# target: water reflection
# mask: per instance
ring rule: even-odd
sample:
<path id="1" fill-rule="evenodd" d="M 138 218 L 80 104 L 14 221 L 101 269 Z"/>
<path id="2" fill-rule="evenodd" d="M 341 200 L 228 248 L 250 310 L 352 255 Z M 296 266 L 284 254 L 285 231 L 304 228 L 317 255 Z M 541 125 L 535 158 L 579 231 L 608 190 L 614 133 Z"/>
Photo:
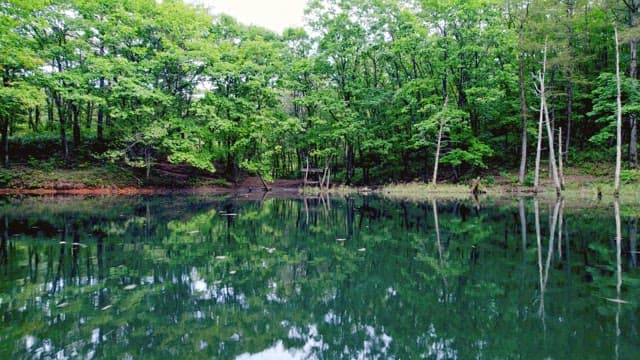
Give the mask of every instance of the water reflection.
<path id="1" fill-rule="evenodd" d="M 614 344 L 617 357 L 629 358 L 639 350 L 636 324 L 640 277 L 634 261 L 635 239 L 625 240 L 621 234 L 623 221 L 629 224 L 628 235 L 632 237 L 633 207 L 598 205 L 585 209 L 567 207 L 563 201 L 548 204 L 535 200 L 478 204 L 471 201 L 394 202 L 373 197 L 322 198 L 247 200 L 241 197 L 219 198 L 103 198 L 59 201 L 11 200 L 0 208 L 0 270 L 0 358 L 75 357 L 104 357 L 289 358 L 478 358 L 523 357 L 578 358 L 611 357 L 611 349 L 602 344 Z"/>

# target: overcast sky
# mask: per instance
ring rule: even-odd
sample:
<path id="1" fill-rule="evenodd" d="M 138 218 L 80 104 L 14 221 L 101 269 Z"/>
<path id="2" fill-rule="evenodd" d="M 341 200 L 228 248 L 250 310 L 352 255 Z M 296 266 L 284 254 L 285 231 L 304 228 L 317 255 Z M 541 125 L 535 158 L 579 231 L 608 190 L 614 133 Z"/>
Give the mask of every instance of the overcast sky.
<path id="1" fill-rule="evenodd" d="M 306 0 L 187 0 L 194 3 L 202 4 L 212 9 L 214 13 L 225 13 L 235 18 L 241 23 L 258 25 L 280 33 L 287 27 L 302 27 Z"/>

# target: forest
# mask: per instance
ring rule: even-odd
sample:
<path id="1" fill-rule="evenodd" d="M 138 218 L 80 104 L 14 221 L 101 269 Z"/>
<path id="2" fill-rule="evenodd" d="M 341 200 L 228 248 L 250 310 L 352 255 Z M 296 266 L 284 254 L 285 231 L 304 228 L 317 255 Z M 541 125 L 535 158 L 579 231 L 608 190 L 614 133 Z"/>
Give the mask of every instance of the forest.
<path id="1" fill-rule="evenodd" d="M 351 185 L 439 179 L 458 181 L 497 171 L 514 171 L 520 183 L 530 182 L 542 116 L 540 97 L 545 97 L 549 131 L 542 132 L 543 159 L 555 147 L 562 145 L 556 155 L 567 166 L 615 162 L 616 154 L 616 28 L 620 36 L 620 54 L 623 158 L 626 169 L 637 168 L 637 118 L 640 114 L 637 59 L 640 0 L 311 0 L 307 3 L 305 28 L 292 28 L 278 34 L 179 0 L 4 0 L 0 6 L 0 123 L 2 164 L 6 167 L 41 165 L 63 168 L 101 167 L 115 162 L 149 177 L 159 163 L 186 164 L 233 181 L 244 175 L 258 175 L 267 179 L 300 177 L 300 170 L 306 166 L 331 169 L 335 181 Z"/>

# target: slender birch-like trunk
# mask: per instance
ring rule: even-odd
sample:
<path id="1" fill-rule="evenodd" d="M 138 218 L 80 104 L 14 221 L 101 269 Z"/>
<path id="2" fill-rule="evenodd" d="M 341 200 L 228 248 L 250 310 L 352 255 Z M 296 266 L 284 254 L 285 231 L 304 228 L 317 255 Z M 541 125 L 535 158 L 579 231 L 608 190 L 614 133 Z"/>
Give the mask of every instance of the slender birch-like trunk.
<path id="1" fill-rule="evenodd" d="M 563 158 L 562 137 L 562 128 L 559 128 L 558 139 L 558 169 L 560 180 L 560 186 L 563 191 L 565 187 L 564 171 L 563 166 Z"/>
<path id="2" fill-rule="evenodd" d="M 615 33 L 616 64 L 616 75 L 617 97 L 617 110 L 616 133 L 616 160 L 614 180 L 614 196 L 619 197 L 620 183 L 621 161 L 622 161 L 621 154 L 621 137 L 622 115 L 621 92 L 620 67 L 619 64 L 619 47 L 618 32 L 617 27 L 614 29 Z"/>
<path id="3" fill-rule="evenodd" d="M 546 101 L 546 96 L 543 92 L 542 94 L 544 106 L 544 112 L 545 116 L 548 139 L 549 153 L 549 161 L 551 168 L 556 194 L 559 197 L 561 194 L 561 186 L 559 178 L 558 169 L 556 162 L 554 144 L 554 139 L 552 130 L 547 106 Z"/>
<path id="4" fill-rule="evenodd" d="M 544 89 L 546 66 L 546 54 L 547 50 L 546 39 L 543 54 L 543 69 L 541 73 L 538 73 L 538 77 L 540 100 L 540 107 L 538 124 L 537 141 L 536 155 L 534 175 L 534 192 L 537 194 L 539 190 L 539 175 L 541 154 L 542 136 L 542 127 L 544 119 L 544 95 L 545 89 Z"/>

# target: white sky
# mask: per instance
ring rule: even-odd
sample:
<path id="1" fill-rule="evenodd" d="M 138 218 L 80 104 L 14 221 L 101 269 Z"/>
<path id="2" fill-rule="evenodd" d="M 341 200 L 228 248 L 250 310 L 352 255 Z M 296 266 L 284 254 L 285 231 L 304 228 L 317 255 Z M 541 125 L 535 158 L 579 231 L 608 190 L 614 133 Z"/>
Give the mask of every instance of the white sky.
<path id="1" fill-rule="evenodd" d="M 304 23 L 303 19 L 306 0 L 186 0 L 189 2 L 200 4 L 212 9 L 213 13 L 224 13 L 233 17 L 242 23 L 261 26 L 280 33 L 286 28 L 291 27 L 302 27 Z"/>

